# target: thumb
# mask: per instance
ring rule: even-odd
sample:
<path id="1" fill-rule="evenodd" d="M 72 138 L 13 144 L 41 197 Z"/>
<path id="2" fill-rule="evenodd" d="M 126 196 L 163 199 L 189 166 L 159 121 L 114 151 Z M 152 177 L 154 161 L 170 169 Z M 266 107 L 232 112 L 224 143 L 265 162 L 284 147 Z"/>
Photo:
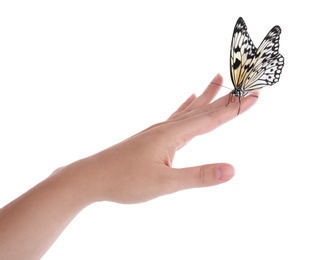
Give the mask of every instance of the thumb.
<path id="1" fill-rule="evenodd" d="M 219 164 L 214 164 L 204 165 L 186 168 L 180 169 L 175 169 L 173 181 L 176 182 L 172 185 L 176 190 L 174 191 L 194 188 L 205 187 L 212 186 L 223 183 L 229 181 L 233 177 L 235 172 L 233 166 L 229 164 L 221 163 L 217 163 Z"/>

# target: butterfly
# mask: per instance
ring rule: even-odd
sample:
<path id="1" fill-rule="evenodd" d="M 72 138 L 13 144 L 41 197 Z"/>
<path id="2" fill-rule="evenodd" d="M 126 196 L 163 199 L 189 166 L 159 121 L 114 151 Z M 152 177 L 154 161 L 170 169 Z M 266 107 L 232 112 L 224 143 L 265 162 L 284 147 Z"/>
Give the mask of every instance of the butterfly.
<path id="1" fill-rule="evenodd" d="M 230 94 L 229 103 L 233 96 L 239 97 L 239 107 L 238 114 L 240 113 L 241 103 L 241 98 L 258 90 L 269 85 L 272 85 L 278 82 L 284 65 L 284 57 L 279 52 L 279 42 L 281 31 L 281 29 L 278 25 L 273 27 L 268 33 L 257 49 L 254 45 L 247 31 L 247 27 L 243 19 L 240 17 L 235 25 L 231 43 L 230 58 L 230 69 L 231 79 L 235 89 Z"/>

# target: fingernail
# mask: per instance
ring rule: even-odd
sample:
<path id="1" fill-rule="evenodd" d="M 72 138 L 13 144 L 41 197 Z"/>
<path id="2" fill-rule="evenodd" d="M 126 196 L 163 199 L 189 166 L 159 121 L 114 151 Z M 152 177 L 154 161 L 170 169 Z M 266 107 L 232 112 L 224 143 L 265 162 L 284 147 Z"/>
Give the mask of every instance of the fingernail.
<path id="1" fill-rule="evenodd" d="M 222 165 L 218 167 L 216 171 L 217 177 L 220 182 L 225 182 L 230 180 L 234 175 L 234 170 L 232 166 L 228 165 Z"/>

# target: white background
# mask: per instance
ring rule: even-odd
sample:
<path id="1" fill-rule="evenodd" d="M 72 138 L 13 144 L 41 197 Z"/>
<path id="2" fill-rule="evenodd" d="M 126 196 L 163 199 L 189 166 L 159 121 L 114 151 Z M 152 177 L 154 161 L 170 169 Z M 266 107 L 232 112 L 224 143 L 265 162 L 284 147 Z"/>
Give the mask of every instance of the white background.
<path id="1" fill-rule="evenodd" d="M 238 17 L 243 16 L 255 46 L 259 44 L 270 29 L 277 24 L 282 28 L 280 51 L 285 58 L 285 66 L 279 83 L 263 90 L 256 107 L 213 132 L 195 139 L 177 154 L 174 167 L 183 167 L 216 162 L 231 162 L 236 168 L 236 178 L 225 184 L 210 188 L 188 190 L 142 204 L 129 206 L 105 202 L 92 205 L 81 212 L 42 259 L 285 259 L 317 259 L 318 214 L 316 210 L 318 198 L 317 179 L 317 72 L 317 15 L 312 1 L 265 1 L 63 1 L 0 1 L 0 208 L 45 178 L 56 168 L 92 154 L 120 141 L 153 124 L 164 120 L 193 92 L 200 94 L 218 71 L 224 76 L 224 85 L 231 87 L 229 68 L 229 50 L 233 29 Z M 226 94 L 229 90 L 223 89 L 220 94 Z"/>

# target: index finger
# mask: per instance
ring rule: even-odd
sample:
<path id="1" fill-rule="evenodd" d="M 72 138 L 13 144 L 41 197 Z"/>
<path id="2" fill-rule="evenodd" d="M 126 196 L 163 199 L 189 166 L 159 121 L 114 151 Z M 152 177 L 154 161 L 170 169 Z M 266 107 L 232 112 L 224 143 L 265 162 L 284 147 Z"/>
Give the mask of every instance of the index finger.
<path id="1" fill-rule="evenodd" d="M 213 130 L 227 122 L 237 117 L 239 102 L 234 102 L 220 108 L 216 110 L 210 110 L 203 113 L 192 116 L 179 121 L 175 122 L 174 127 L 170 128 L 171 131 L 173 131 L 176 139 L 176 145 L 178 149 L 185 145 L 188 141 L 195 137 L 195 136 L 204 134 L 209 132 Z M 241 100 L 240 107 L 240 114 L 244 113 L 249 109 L 256 103 L 258 99 L 254 96 L 247 96 Z"/>

